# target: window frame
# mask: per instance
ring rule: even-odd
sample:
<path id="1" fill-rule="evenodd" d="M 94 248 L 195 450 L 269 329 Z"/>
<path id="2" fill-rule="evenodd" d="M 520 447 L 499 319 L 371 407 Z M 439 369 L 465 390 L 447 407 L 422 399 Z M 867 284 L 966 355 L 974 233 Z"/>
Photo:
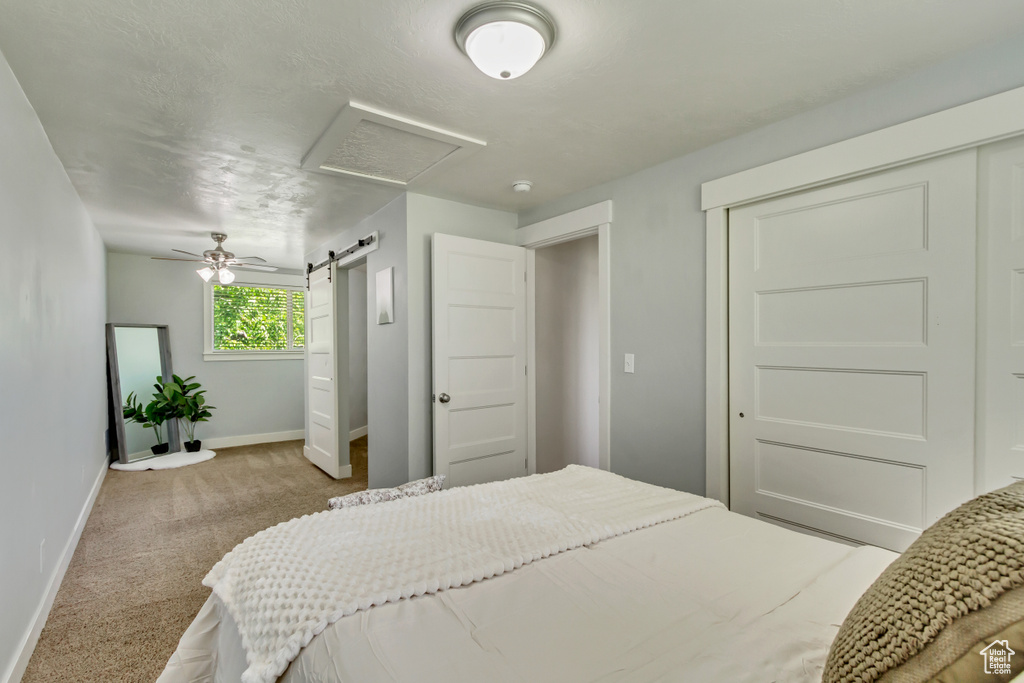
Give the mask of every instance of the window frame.
<path id="1" fill-rule="evenodd" d="M 203 361 L 298 360 L 304 359 L 306 349 L 290 350 L 214 350 L 213 297 L 213 286 L 221 283 L 212 280 L 203 284 L 203 316 L 204 328 L 203 332 L 204 344 Z M 233 271 L 237 277 L 229 286 L 268 288 L 306 292 L 305 276 L 276 273 L 267 273 L 251 271 Z M 293 328 L 292 311 L 290 306 L 288 316 L 289 336 L 292 340 Z"/>

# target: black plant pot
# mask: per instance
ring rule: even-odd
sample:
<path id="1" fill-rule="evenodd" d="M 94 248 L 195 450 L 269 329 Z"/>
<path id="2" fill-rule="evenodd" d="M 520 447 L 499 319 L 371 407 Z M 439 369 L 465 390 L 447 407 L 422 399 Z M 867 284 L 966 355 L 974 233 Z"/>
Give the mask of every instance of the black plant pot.
<path id="1" fill-rule="evenodd" d="M 184 442 L 185 451 L 192 453 L 197 452 L 201 450 L 201 440 L 197 440 L 189 441 Z"/>
<path id="2" fill-rule="evenodd" d="M 169 443 L 163 443 L 151 447 L 151 450 L 154 455 L 158 455 L 165 454 L 169 451 Z"/>

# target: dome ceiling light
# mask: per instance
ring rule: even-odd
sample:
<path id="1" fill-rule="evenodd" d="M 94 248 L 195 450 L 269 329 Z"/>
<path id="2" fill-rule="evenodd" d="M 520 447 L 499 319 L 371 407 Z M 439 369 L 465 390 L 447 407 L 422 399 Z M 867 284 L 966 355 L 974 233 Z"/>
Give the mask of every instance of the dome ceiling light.
<path id="1" fill-rule="evenodd" d="M 510 80 L 519 77 L 529 71 L 553 44 L 556 32 L 553 20 L 541 9 L 524 3 L 499 1 L 482 4 L 471 9 L 462 16 L 455 27 L 455 40 L 459 47 L 483 73 L 495 79 Z"/>

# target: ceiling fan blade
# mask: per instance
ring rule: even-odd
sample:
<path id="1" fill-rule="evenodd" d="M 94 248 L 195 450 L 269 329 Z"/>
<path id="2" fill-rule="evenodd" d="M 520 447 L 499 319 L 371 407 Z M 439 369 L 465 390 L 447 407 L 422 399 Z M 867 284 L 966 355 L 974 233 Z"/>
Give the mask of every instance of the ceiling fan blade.
<path id="1" fill-rule="evenodd" d="M 172 249 L 172 251 L 192 256 L 198 258 L 203 258 L 203 256 L 202 255 L 196 254 L 182 250 L 178 249 Z"/>
<path id="2" fill-rule="evenodd" d="M 256 256 L 250 256 L 248 257 L 236 257 L 236 260 L 256 260 L 266 264 L 266 260 L 260 257 Z"/>
<path id="3" fill-rule="evenodd" d="M 180 258 L 158 257 L 151 257 L 151 259 L 156 260 L 180 261 L 189 262 L 194 262 L 207 263 L 207 261 L 203 259 L 184 259 Z"/>
<path id="4" fill-rule="evenodd" d="M 234 269 L 244 269 L 269 272 L 278 271 L 277 267 L 254 264 L 248 264 L 234 263 L 229 265 L 229 268 Z"/>

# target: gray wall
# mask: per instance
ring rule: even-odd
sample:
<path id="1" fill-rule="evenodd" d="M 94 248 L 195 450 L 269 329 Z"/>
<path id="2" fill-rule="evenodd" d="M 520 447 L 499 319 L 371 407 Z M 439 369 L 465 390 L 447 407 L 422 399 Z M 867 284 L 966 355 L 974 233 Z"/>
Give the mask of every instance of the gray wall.
<path id="1" fill-rule="evenodd" d="M 1018 38 L 961 56 L 882 87 L 876 88 L 617 180 L 520 214 L 519 225 L 526 225 L 604 200 L 614 200 L 614 220 L 611 231 L 611 467 L 614 472 L 636 479 L 698 493 L 705 491 L 705 405 L 704 216 L 700 209 L 700 183 L 1024 85 L 1024 42 Z M 622 373 L 623 353 L 636 353 L 636 373 L 630 376 Z"/>
<path id="2" fill-rule="evenodd" d="M 158 261 L 145 256 L 110 253 L 107 257 L 107 309 L 109 322 L 126 323 L 167 324 L 169 332 L 173 372 L 183 377 L 194 375 L 206 391 L 207 401 L 217 408 L 208 422 L 199 424 L 195 433 L 198 439 L 205 440 L 302 430 L 304 425 L 303 360 L 229 361 L 203 361 L 203 283 L 191 263 Z"/>
<path id="3" fill-rule="evenodd" d="M 91 491 L 108 462 L 104 440 L 107 418 L 104 323 L 105 319 L 105 257 L 103 244 L 31 107 L 4 58 L 0 55 L 0 241 L 0 387 L 0 438 L 4 470 L 0 480 L 0 680 L 19 678 L 25 663 L 16 661 L 45 602 L 49 587 Z"/>
<path id="4" fill-rule="evenodd" d="M 591 236 L 537 250 L 535 255 L 536 403 L 536 466 L 539 473 L 555 471 L 573 463 L 599 468 L 599 341 L 600 329 L 598 236 Z"/>
<path id="5" fill-rule="evenodd" d="M 367 311 L 367 272 L 351 269 L 349 275 L 349 429 L 354 430 L 368 425 L 367 402 L 367 364 L 368 360 L 367 335 L 368 326 Z"/>
<path id="6" fill-rule="evenodd" d="M 367 309 L 367 408 L 368 422 L 373 430 L 369 437 L 368 473 L 369 487 L 389 487 L 408 481 L 409 398 L 408 389 L 408 295 L 406 233 L 406 196 L 403 195 L 354 227 L 340 232 L 326 243 L 307 254 L 307 262 L 318 263 L 327 257 L 328 250 L 341 251 L 359 239 L 377 230 L 380 234 L 379 248 L 367 256 L 367 299 L 376 302 L 376 271 L 394 266 L 394 302 L 395 322 L 387 325 L 376 325 L 375 308 Z"/>

